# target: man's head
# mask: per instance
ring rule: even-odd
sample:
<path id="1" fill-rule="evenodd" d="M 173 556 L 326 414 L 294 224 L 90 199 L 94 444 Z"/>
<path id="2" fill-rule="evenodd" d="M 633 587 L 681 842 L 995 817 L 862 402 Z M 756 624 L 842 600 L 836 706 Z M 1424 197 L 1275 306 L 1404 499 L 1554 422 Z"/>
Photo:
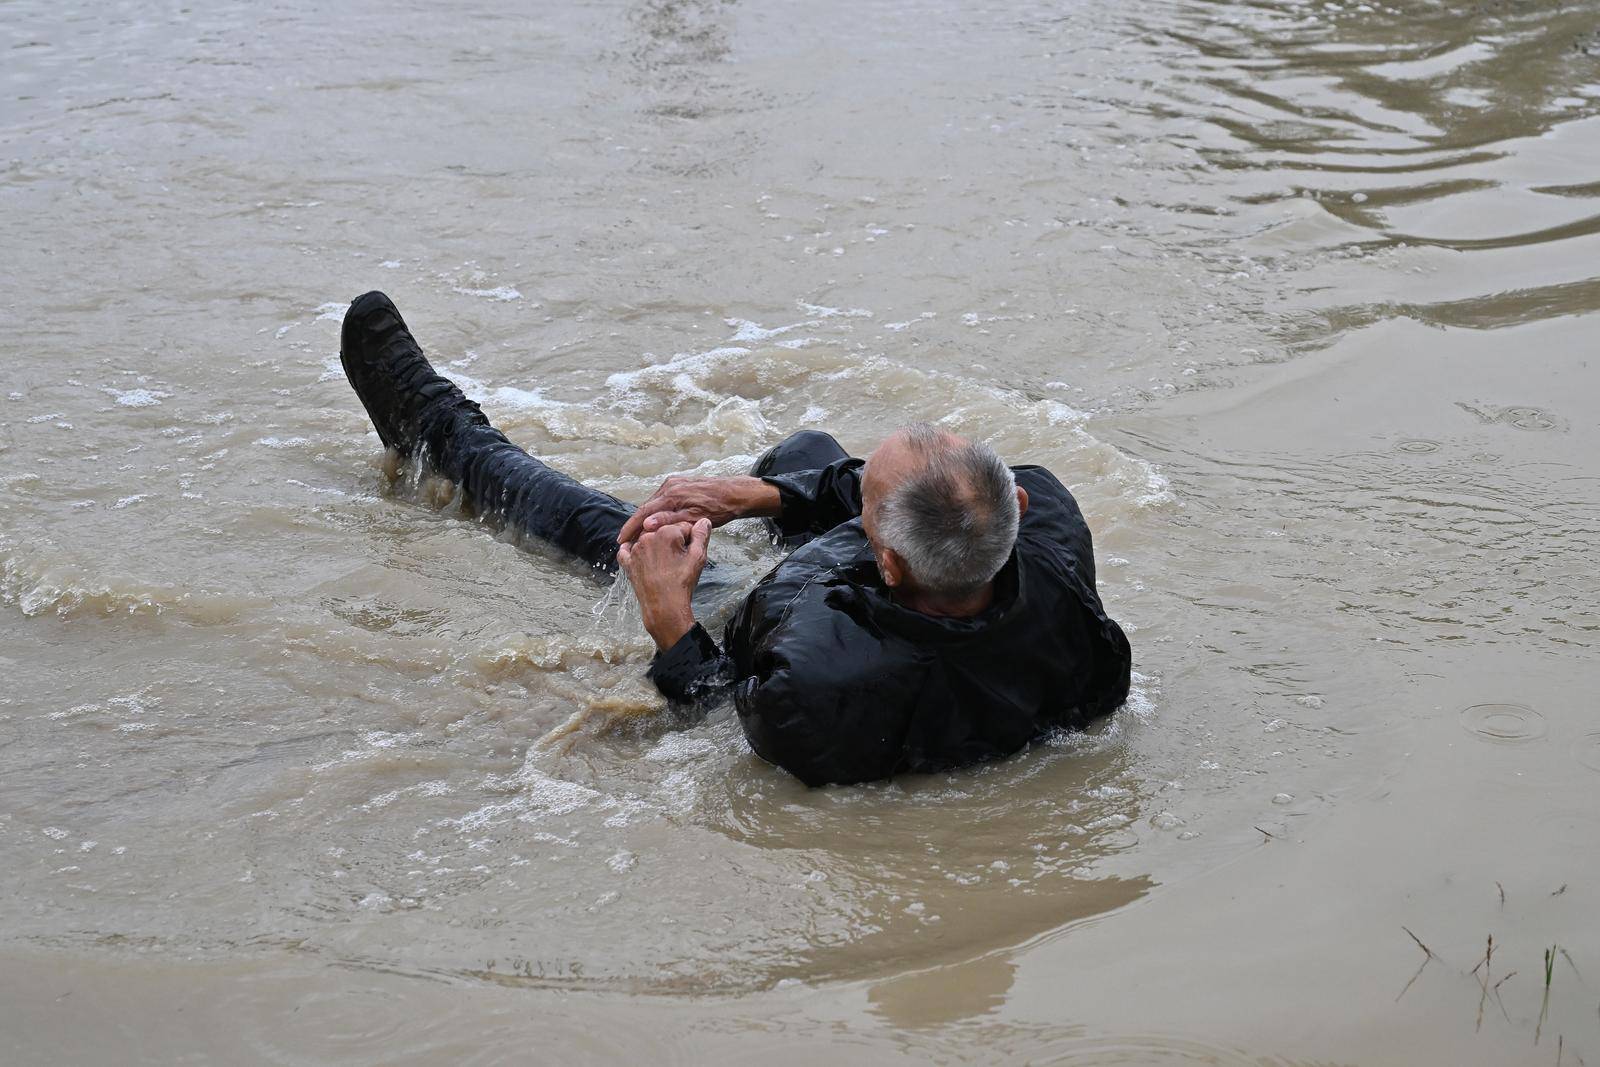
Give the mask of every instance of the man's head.
<path id="1" fill-rule="evenodd" d="M 1019 520 L 1027 505 L 1027 493 L 1016 485 L 1011 471 L 993 450 L 927 424 L 915 424 L 893 433 L 869 457 L 862 480 L 863 524 L 886 584 L 930 602 L 959 604 L 980 594 L 1008 559 L 1015 544 Z"/>

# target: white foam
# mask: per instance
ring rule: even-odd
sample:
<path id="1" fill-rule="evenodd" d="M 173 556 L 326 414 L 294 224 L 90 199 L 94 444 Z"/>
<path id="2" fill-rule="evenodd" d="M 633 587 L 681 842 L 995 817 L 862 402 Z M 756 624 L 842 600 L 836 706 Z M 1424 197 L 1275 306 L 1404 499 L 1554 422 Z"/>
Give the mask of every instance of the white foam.
<path id="1" fill-rule="evenodd" d="M 502 385 L 484 393 L 485 399 L 499 405 L 525 410 L 533 410 L 570 407 L 565 403 L 548 399 L 543 394 L 542 388 L 526 389 Z"/>
<path id="2" fill-rule="evenodd" d="M 136 408 L 140 407 L 159 406 L 162 400 L 171 397 L 170 393 L 140 388 L 126 391 L 109 388 L 104 392 L 115 397 L 115 402 L 120 406 Z"/>
<path id="3" fill-rule="evenodd" d="M 702 352 L 688 352 L 676 354 L 666 362 L 645 367 L 636 370 L 612 373 L 606 380 L 607 386 L 615 393 L 627 393 L 647 382 L 667 381 L 675 385 L 680 381 L 689 381 L 688 372 L 707 369 L 716 363 L 751 354 L 751 349 L 741 346 L 722 346 Z M 694 393 L 703 396 L 710 396 L 703 390 L 695 386 Z"/>
<path id="4" fill-rule="evenodd" d="M 521 769 L 509 776 L 489 775 L 484 784 L 490 788 L 516 787 L 519 792 L 505 800 L 489 803 L 457 819 L 447 820 L 442 824 L 464 832 L 474 832 L 509 818 L 524 822 L 535 822 L 545 818 L 570 814 L 595 803 L 604 796 L 598 791 L 576 783 L 554 778 L 525 762 Z"/>
<path id="5" fill-rule="evenodd" d="M 325 302 L 317 307 L 314 321 L 333 321 L 342 323 L 349 306 L 342 302 Z"/>
<path id="6" fill-rule="evenodd" d="M 313 486 L 297 479 L 287 478 L 286 483 L 302 488 L 312 493 L 322 495 L 329 495 L 343 498 L 350 496 L 345 492 L 335 488 Z"/>
<path id="7" fill-rule="evenodd" d="M 457 294 L 500 301 L 510 301 L 522 299 L 522 293 L 509 285 L 485 289 L 478 289 L 463 287 L 454 287 L 453 291 Z"/>
<path id="8" fill-rule="evenodd" d="M 1177 503 L 1177 497 L 1171 488 L 1169 480 L 1155 465 L 1137 457 L 1126 457 L 1143 475 L 1142 490 L 1135 496 L 1135 503 L 1148 508 Z"/>
<path id="9" fill-rule="evenodd" d="M 797 307 L 808 314 L 819 318 L 842 317 L 873 317 L 873 312 L 867 309 L 859 308 L 844 309 L 811 304 L 803 301 L 797 301 Z"/>
<path id="10" fill-rule="evenodd" d="M 1160 685 L 1157 679 L 1135 670 L 1130 672 L 1130 688 L 1128 697 L 1123 710 L 1139 721 L 1144 722 L 1154 717 L 1156 710 L 1156 700 L 1160 692 Z"/>
<path id="11" fill-rule="evenodd" d="M 770 328 L 763 327 L 759 324 L 749 320 L 734 318 L 726 318 L 725 324 L 735 329 L 735 334 L 730 340 L 736 342 L 747 343 L 767 340 L 801 328 L 817 325 L 816 321 L 796 323 Z"/>
<path id="12" fill-rule="evenodd" d="M 665 735 L 650 751 L 645 754 L 644 759 L 656 762 L 675 764 L 689 762 L 713 756 L 717 753 L 718 747 L 712 740 L 702 737 L 695 737 L 683 732 L 678 732 Z"/>

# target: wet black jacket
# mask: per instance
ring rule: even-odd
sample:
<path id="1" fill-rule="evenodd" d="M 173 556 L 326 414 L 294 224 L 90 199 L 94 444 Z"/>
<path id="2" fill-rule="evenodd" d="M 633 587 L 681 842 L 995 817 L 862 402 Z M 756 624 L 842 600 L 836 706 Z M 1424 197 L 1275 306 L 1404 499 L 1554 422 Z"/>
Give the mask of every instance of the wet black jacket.
<path id="1" fill-rule="evenodd" d="M 725 629 L 723 652 L 700 625 L 655 659 L 649 674 L 668 699 L 687 703 L 713 699 L 730 686 L 744 730 L 754 752 L 811 785 L 871 781 L 905 771 L 931 771 L 1008 755 L 1057 727 L 1078 727 L 1122 704 L 1129 689 L 1130 649 L 1122 630 L 1106 615 L 1096 591 L 1091 535 L 1073 496 L 1049 471 L 1035 465 L 1012 468 L 1030 497 L 1013 555 L 997 576 L 993 606 L 974 618 L 936 618 L 896 605 L 883 583 L 861 525 L 860 459 L 843 459 L 823 469 L 764 478 L 781 492 L 783 533 L 820 535 L 786 558 L 757 584 Z"/>

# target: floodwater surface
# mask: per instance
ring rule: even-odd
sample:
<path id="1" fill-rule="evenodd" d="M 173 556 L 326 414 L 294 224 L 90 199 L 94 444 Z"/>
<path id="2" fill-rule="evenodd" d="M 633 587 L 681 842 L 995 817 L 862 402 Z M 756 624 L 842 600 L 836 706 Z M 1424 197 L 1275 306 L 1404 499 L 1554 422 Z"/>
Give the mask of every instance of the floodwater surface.
<path id="1" fill-rule="evenodd" d="M 0 1061 L 222 1060 L 340 1063 L 658 1060 L 874 1061 L 1258 1064 L 1600 1062 L 1600 656 L 1600 374 L 1591 364 L 1600 285 L 1600 4 L 1544 2 L 773 3 L 768 0 L 644 0 L 507 11 L 472 4 L 76 5 L 10 0 L 0 18 Z M 391 293 L 431 357 L 518 443 L 577 478 L 637 501 L 671 472 L 736 473 L 794 429 L 822 427 L 862 454 L 895 425 L 926 418 L 1052 470 L 1076 492 L 1095 534 L 1102 596 L 1135 650 L 1134 695 L 1113 718 L 979 769 L 811 791 L 750 754 L 731 709 L 676 723 L 642 675 L 652 653 L 626 590 L 478 523 L 442 487 L 387 458 L 338 366 L 338 327 L 349 299 L 373 287 Z M 752 522 L 717 533 L 712 555 L 748 584 L 779 558 Z"/>

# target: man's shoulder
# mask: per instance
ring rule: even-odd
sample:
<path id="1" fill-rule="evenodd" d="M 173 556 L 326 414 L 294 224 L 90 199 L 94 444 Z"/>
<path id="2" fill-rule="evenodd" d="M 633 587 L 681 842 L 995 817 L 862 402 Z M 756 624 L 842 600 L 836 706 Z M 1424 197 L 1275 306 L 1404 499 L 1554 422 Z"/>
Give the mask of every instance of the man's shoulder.
<path id="1" fill-rule="evenodd" d="M 863 564 L 872 562 L 873 556 L 858 519 L 850 521 L 792 551 L 775 565 L 750 591 L 729 624 L 726 635 L 730 648 L 741 649 L 774 639 L 793 624 L 797 608 L 816 604 L 817 610 L 800 610 L 808 628 L 833 611 L 822 603 L 831 589 L 858 579 Z"/>
<path id="2" fill-rule="evenodd" d="M 819 576 L 829 575 L 871 560 L 872 554 L 860 520 L 856 518 L 842 524 L 795 549 L 780 561 L 763 581 L 764 586 L 770 579 L 782 584 L 807 583 Z"/>
<path id="3" fill-rule="evenodd" d="M 1037 498 L 1053 501 L 1069 502 L 1076 509 L 1076 501 L 1069 489 L 1065 485 L 1054 473 L 1044 466 L 1029 464 L 1020 464 L 1011 466 L 1017 484 L 1027 490 L 1031 501 Z"/>

